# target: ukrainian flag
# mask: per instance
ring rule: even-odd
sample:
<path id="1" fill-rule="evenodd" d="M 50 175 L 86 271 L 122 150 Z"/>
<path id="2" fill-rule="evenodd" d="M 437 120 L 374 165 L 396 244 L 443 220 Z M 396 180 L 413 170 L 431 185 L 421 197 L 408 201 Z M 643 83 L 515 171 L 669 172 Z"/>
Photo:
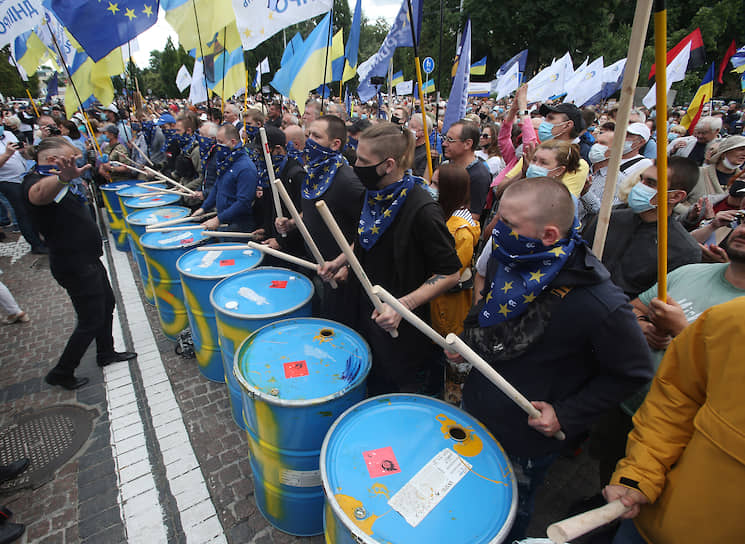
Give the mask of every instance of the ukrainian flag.
<path id="1" fill-rule="evenodd" d="M 681 118 L 680 122 L 691 134 L 701 116 L 703 105 L 713 97 L 713 87 L 715 67 L 713 62 L 703 79 L 703 80 L 687 109 L 686 114 Z"/>
<path id="2" fill-rule="evenodd" d="M 72 79 L 77 89 L 81 99 L 87 101 L 92 95 L 104 105 L 112 103 L 114 98 L 114 88 L 111 80 L 112 76 L 122 74 L 124 70 L 124 62 L 118 47 L 96 63 L 84 52 L 76 52 L 72 65 L 69 67 Z M 74 92 L 73 85 L 68 85 L 65 94 L 65 107 L 68 119 L 80 106 Z"/>
<path id="3" fill-rule="evenodd" d="M 361 21 L 361 0 L 357 0 L 349 37 L 347 43 L 345 51 L 345 61 L 342 80 L 344 82 L 354 77 L 357 66 L 360 35 Z"/>
<path id="4" fill-rule="evenodd" d="M 470 75 L 486 75 L 486 67 L 487 57 L 485 56 L 480 60 L 470 65 Z"/>
<path id="5" fill-rule="evenodd" d="M 161 0 L 160 5 L 165 11 L 166 21 L 173 27 L 177 34 L 181 45 L 188 51 L 193 48 L 197 49 L 198 54 L 202 54 L 200 47 L 204 50 L 206 55 L 207 44 L 217 32 L 221 32 L 223 28 L 236 22 L 231 0 Z M 199 41 L 200 35 L 202 40 L 201 45 Z"/>
<path id="6" fill-rule="evenodd" d="M 331 20 L 331 12 L 328 12 L 322 20 L 314 29 L 304 42 L 303 48 L 294 55 L 285 66 L 281 67 L 275 74 L 270 84 L 281 94 L 290 98 L 296 102 L 301 112 L 303 111 L 306 98 L 309 90 L 317 88 L 321 84 L 332 80 L 331 62 L 326 67 L 326 60 Z"/>
<path id="7" fill-rule="evenodd" d="M 423 84 L 423 91 L 426 93 L 430 93 L 435 92 L 435 83 L 434 79 L 430 79 Z"/>
<path id="8" fill-rule="evenodd" d="M 392 86 L 396 86 L 400 83 L 404 82 L 404 76 L 402 71 L 398 71 L 392 75 L 392 80 L 391 82 Z"/>
<path id="9" fill-rule="evenodd" d="M 208 88 L 223 98 L 231 96 L 244 87 L 247 73 L 245 68 L 243 50 L 235 22 L 233 22 L 225 28 L 216 33 L 208 44 L 210 53 L 205 55 L 202 59 L 205 67 L 205 74 Z"/>
<path id="10" fill-rule="evenodd" d="M 15 38 L 12 44 L 12 54 L 19 68 L 23 69 L 26 74 L 34 74 L 47 54 L 48 50 L 39 37 L 32 31 L 28 31 Z M 24 81 L 28 78 L 24 76 Z"/>
<path id="11" fill-rule="evenodd" d="M 343 32 L 341 29 L 333 36 L 332 45 L 329 57 L 332 67 L 332 76 L 330 81 L 341 81 L 343 75 L 344 63 L 345 59 L 344 54 Z"/>

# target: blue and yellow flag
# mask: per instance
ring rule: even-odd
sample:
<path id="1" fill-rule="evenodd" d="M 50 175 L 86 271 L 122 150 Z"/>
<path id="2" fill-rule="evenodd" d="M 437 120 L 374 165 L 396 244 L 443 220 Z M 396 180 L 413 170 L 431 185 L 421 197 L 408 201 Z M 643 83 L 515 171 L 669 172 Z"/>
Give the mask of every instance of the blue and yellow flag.
<path id="1" fill-rule="evenodd" d="M 400 83 L 404 82 L 404 76 L 402 71 L 398 71 L 392 75 L 392 80 L 391 82 L 392 86 L 396 86 Z"/>
<path id="2" fill-rule="evenodd" d="M 475 63 L 471 64 L 470 71 L 470 75 L 486 75 L 486 66 L 487 58 L 486 56 L 481 59 Z"/>
<path id="3" fill-rule="evenodd" d="M 165 11 L 165 19 L 174 29 L 178 35 L 180 44 L 188 51 L 196 47 L 198 55 L 202 55 L 201 47 L 207 56 L 207 44 L 217 32 L 221 32 L 223 28 L 235 22 L 235 15 L 231 0 L 161 0 L 161 6 Z M 202 41 L 200 45 L 200 36 Z"/>
<path id="4" fill-rule="evenodd" d="M 211 41 L 207 43 L 208 48 L 204 51 L 205 55 L 202 59 L 205 77 L 209 89 L 223 98 L 229 97 L 245 86 L 246 74 L 242 45 L 240 40 L 235 22 L 233 22 L 220 31 L 215 33 Z"/>
<path id="5" fill-rule="evenodd" d="M 302 48 L 303 43 L 303 39 L 300 33 L 298 31 L 289 42 L 288 42 L 280 62 L 280 66 L 284 66 L 294 55 L 297 52 Z"/>
<path id="6" fill-rule="evenodd" d="M 93 0 L 47 0 L 47 4 L 68 30 L 76 39 L 93 61 L 99 61 L 114 49 L 124 44 L 155 24 L 158 14 L 159 0 L 113 0 L 109 1 Z"/>
<path id="7" fill-rule="evenodd" d="M 111 77 L 124 73 L 124 63 L 120 50 L 116 49 L 96 63 L 84 52 L 76 52 L 72 64 L 69 68 L 74 83 L 82 100 L 87 101 L 92 95 L 104 105 L 112 104 L 114 96 L 114 90 Z M 65 107 L 68 119 L 78 109 L 79 104 L 72 85 L 68 85 L 65 94 Z"/>
<path id="8" fill-rule="evenodd" d="M 435 92 L 435 83 L 434 79 L 431 79 L 423 83 L 423 92 L 427 93 L 431 93 Z"/>
<path id="9" fill-rule="evenodd" d="M 342 79 L 345 59 L 344 54 L 343 32 L 341 28 L 333 37 L 332 42 L 331 49 L 329 53 L 329 60 L 332 66 L 332 73 L 330 81 L 341 81 Z"/>
<path id="10" fill-rule="evenodd" d="M 343 83 L 355 76 L 357 67 L 360 35 L 361 21 L 361 0 L 357 0 L 351 27 L 350 34 L 347 41 L 345 52 L 345 61 L 342 79 Z"/>
<path id="11" fill-rule="evenodd" d="M 42 42 L 38 35 L 32 31 L 28 31 L 17 37 L 11 45 L 11 53 L 16 62 L 19 72 L 24 80 L 28 79 L 27 74 L 34 74 L 37 70 L 44 58 L 48 53 L 48 49 Z"/>

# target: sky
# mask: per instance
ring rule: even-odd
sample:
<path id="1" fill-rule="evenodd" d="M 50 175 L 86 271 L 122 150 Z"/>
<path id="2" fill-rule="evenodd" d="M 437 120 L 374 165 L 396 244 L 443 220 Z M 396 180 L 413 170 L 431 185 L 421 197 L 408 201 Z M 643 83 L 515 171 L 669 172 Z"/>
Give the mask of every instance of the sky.
<path id="1" fill-rule="evenodd" d="M 169 36 L 171 37 L 174 44 L 178 43 L 178 37 L 171 27 L 165 20 L 165 11 L 160 8 L 157 23 L 138 37 L 138 51 L 132 51 L 132 55 L 137 65 L 141 68 L 145 68 L 149 65 L 150 51 L 163 49 Z M 369 20 L 373 21 L 380 17 L 384 18 L 391 24 L 401 5 L 401 0 L 362 0 L 362 9 L 365 15 Z M 350 7 L 350 12 L 352 15 L 357 0 L 348 0 Z"/>

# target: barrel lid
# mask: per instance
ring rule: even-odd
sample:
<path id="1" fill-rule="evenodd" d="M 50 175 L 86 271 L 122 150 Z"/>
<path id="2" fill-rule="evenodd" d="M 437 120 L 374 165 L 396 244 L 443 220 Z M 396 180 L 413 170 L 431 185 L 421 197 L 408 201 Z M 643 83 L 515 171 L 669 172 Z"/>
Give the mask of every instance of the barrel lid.
<path id="1" fill-rule="evenodd" d="M 200 244 L 209 238 L 203 235 L 204 228 L 200 227 L 196 228 L 184 231 L 147 232 L 140 238 L 140 242 L 143 247 L 156 250 L 180 248 L 189 248 Z"/>
<path id="2" fill-rule="evenodd" d="M 314 292 L 313 283 L 302 274 L 287 269 L 276 267 L 261 267 L 223 279 L 210 292 L 210 300 L 213 306 L 218 312 L 240 318 L 267 318 L 284 314 L 293 311 L 309 302 Z"/>
<path id="3" fill-rule="evenodd" d="M 231 243 L 208 244 L 210 251 L 200 251 L 193 249 L 179 257 L 176 265 L 179 272 L 189 277 L 207 279 L 219 279 L 254 268 L 259 265 L 263 258 L 262 252 L 248 248 L 239 250 L 233 249 L 221 249 L 221 247 L 236 246 Z"/>
<path id="4" fill-rule="evenodd" d="M 120 189 L 115 193 L 119 196 L 123 198 L 129 198 L 144 195 L 153 192 L 146 187 L 142 187 L 135 185 L 134 186 L 130 185 Z M 153 188 L 166 188 L 165 184 L 158 183 L 158 184 L 149 185 L 148 187 Z"/>
<path id="5" fill-rule="evenodd" d="M 151 208 L 173 204 L 180 200 L 181 196 L 173 194 L 164 194 L 162 195 L 151 195 L 129 198 L 123 201 L 125 206 L 131 208 Z"/>
<path id="6" fill-rule="evenodd" d="M 111 182 L 100 186 L 100 189 L 104 191 L 116 192 L 124 188 L 141 183 L 141 180 L 120 180 L 122 181 Z"/>
<path id="7" fill-rule="evenodd" d="M 363 542 L 442 542 L 467 544 L 502 542 L 511 528 L 516 513 L 517 489 L 509 460 L 501 447 L 481 423 L 465 412 L 447 403 L 419 395 L 394 394 L 371 398 L 350 408 L 335 421 L 325 437 L 320 456 L 320 469 L 327 500 L 336 518 Z"/>
<path id="8" fill-rule="evenodd" d="M 175 219 L 180 219 L 188 216 L 191 212 L 188 208 L 180 206 L 163 206 L 153 209 L 148 209 L 140 210 L 130 213 L 126 219 L 127 223 L 139 226 L 149 226 L 162 222 Z"/>
<path id="9" fill-rule="evenodd" d="M 242 387 L 272 404 L 304 404 L 326 402 L 331 398 L 342 395 L 362 382 L 369 372 L 371 357 L 369 347 L 362 337 L 353 330 L 337 322 L 316 318 L 295 318 L 274 322 L 259 329 L 246 339 L 237 351 L 235 357 L 234 373 Z"/>

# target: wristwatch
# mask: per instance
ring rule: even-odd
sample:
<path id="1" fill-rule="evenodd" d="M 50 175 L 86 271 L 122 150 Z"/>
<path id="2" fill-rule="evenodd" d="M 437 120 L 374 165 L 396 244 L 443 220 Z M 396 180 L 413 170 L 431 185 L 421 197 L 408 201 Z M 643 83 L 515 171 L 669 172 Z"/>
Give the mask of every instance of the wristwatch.
<path id="1" fill-rule="evenodd" d="M 519 112 L 520 116 L 526 116 L 530 114 L 529 110 L 525 109 Z"/>

